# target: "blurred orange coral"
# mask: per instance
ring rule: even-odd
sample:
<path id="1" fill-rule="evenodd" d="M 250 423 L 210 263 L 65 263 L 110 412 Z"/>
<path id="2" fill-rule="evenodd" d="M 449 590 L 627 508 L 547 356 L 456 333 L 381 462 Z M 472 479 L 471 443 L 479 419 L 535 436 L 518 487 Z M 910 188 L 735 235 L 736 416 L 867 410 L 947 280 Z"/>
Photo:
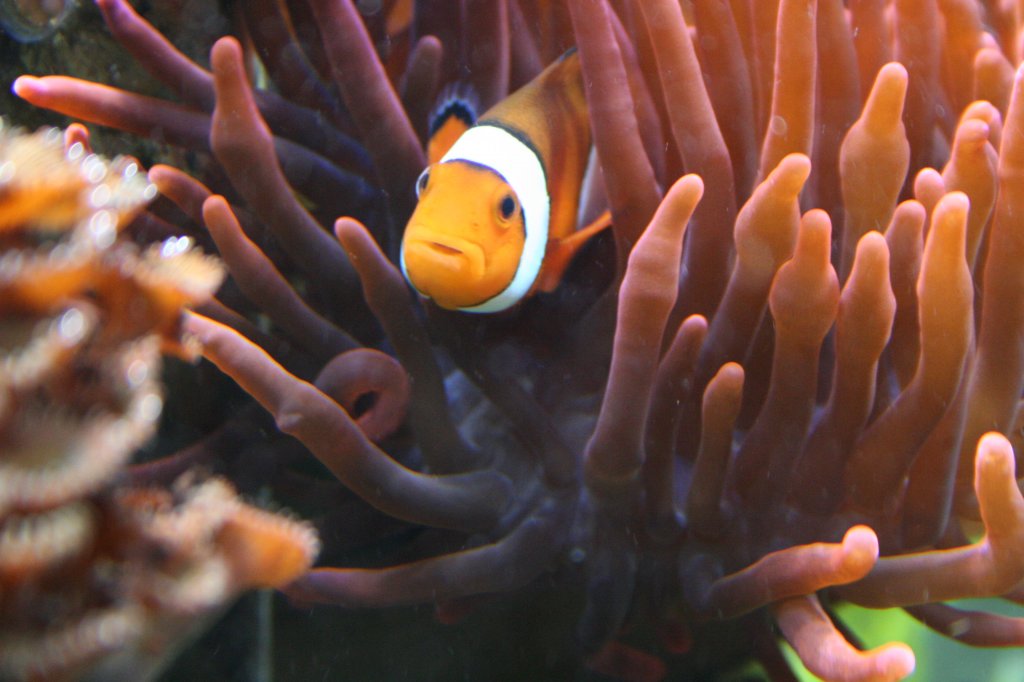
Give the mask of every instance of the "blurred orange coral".
<path id="1" fill-rule="evenodd" d="M 317 552 L 318 540 L 309 526 L 245 505 L 224 480 L 181 481 L 171 490 L 126 486 L 118 480 L 130 455 L 153 435 L 161 409 L 160 346 L 188 354 L 179 341 L 182 307 L 208 298 L 224 276 L 220 263 L 191 249 L 188 240 L 172 239 L 143 251 L 119 234 L 156 193 L 134 161 L 123 157 L 110 161 L 89 152 L 85 135 L 77 128 L 64 139 L 56 128 L 26 135 L 0 122 L 0 299 L 0 334 L 3 351 L 0 369 L 0 678 L 15 680 L 150 675 L 163 662 L 172 645 L 195 627 L 196 617 L 212 612 L 246 588 L 283 585 L 308 569 Z"/>

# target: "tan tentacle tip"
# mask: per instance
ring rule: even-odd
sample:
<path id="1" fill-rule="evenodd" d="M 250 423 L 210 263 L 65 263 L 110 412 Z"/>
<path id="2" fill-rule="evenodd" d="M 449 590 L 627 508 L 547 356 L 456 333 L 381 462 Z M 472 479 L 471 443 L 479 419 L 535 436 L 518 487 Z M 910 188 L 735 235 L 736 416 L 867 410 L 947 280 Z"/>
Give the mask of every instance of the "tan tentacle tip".
<path id="1" fill-rule="evenodd" d="M 233 331 L 221 323 L 190 310 L 184 310 L 182 316 L 181 321 L 182 343 L 187 345 L 201 355 L 205 353 L 207 347 L 214 343 L 225 330 Z"/>
<path id="2" fill-rule="evenodd" d="M 206 185 L 175 167 L 162 164 L 155 164 L 148 171 L 147 175 L 148 181 L 157 186 L 158 190 L 162 193 L 166 193 L 165 190 L 170 191 L 176 184 L 186 184 L 193 185 L 204 190 L 208 193 L 212 193 Z"/>
<path id="3" fill-rule="evenodd" d="M 975 465 L 975 491 L 981 507 L 982 517 L 990 534 L 996 527 L 1011 531 L 1021 523 L 1014 508 L 1022 505 L 1020 492 L 1017 487 L 1015 475 L 1015 461 L 1013 449 L 1009 441 L 1002 433 L 990 432 L 982 436 L 977 446 Z"/>
<path id="4" fill-rule="evenodd" d="M 334 234 L 353 265 L 362 278 L 375 271 L 377 267 L 382 266 L 386 269 L 394 269 L 384 255 L 377 241 L 364 224 L 355 218 L 347 217 L 339 217 L 334 224 Z"/>
<path id="5" fill-rule="evenodd" d="M 889 248 L 882 233 L 873 230 L 864 234 L 857 243 L 855 260 L 853 266 L 853 271 L 872 278 L 882 274 L 888 276 L 889 258 Z"/>
<path id="6" fill-rule="evenodd" d="M 975 480 L 979 482 L 985 479 L 992 480 L 1004 480 L 1015 476 L 1015 463 L 1013 450 L 1009 441 L 1003 434 L 996 432 L 990 432 L 983 435 L 978 444 L 975 467 L 976 475 Z"/>
<path id="7" fill-rule="evenodd" d="M 351 252 L 354 248 L 353 244 L 362 234 L 366 233 L 366 228 L 357 219 L 349 217 L 339 217 L 334 224 L 334 234 L 348 254 L 354 258 Z"/>
<path id="8" fill-rule="evenodd" d="M 780 193 L 791 194 L 795 195 L 800 192 L 809 176 L 811 171 L 811 161 L 804 153 L 791 153 L 784 157 L 770 174 L 766 182 L 774 186 Z"/>
<path id="9" fill-rule="evenodd" d="M 147 172 L 147 178 L 160 189 L 174 173 L 175 169 L 174 167 L 162 164 L 154 164 Z"/>
<path id="10" fill-rule="evenodd" d="M 961 120 L 956 129 L 954 143 L 957 150 L 961 150 L 965 152 L 972 151 L 983 148 L 985 144 L 989 141 L 990 127 L 988 123 L 983 120 L 976 118 Z"/>
<path id="11" fill-rule="evenodd" d="M 900 62 L 891 62 L 884 65 L 879 71 L 868 100 L 863 118 L 865 124 L 875 134 L 883 134 L 898 127 L 901 123 L 908 82 L 908 72 Z"/>
<path id="12" fill-rule="evenodd" d="M 904 679 L 914 671 L 916 664 L 914 653 L 906 644 L 898 642 L 889 643 L 868 651 L 861 651 L 852 646 L 838 630 L 814 595 L 788 599 L 773 606 L 777 623 L 807 669 L 819 678 L 828 682 L 893 682 Z"/>
<path id="13" fill-rule="evenodd" d="M 219 75 L 234 75 L 237 66 L 241 64 L 242 49 L 237 39 L 231 36 L 226 36 L 217 40 L 211 49 L 210 60 L 213 71 Z"/>
<path id="14" fill-rule="evenodd" d="M 1002 114 L 996 106 L 987 100 L 979 99 L 973 101 L 967 105 L 961 114 L 959 121 L 961 123 L 968 120 L 980 120 L 988 125 L 993 126 L 1001 125 L 1002 119 Z"/>
<path id="15" fill-rule="evenodd" d="M 863 525 L 857 525 L 850 528 L 846 533 L 842 541 L 842 558 L 844 566 L 851 580 L 856 580 L 868 573 L 877 561 L 879 554 L 879 547 L 877 535 L 870 527 Z"/>
<path id="16" fill-rule="evenodd" d="M 744 368 L 738 362 L 728 362 L 721 366 L 719 370 L 709 384 L 708 388 L 715 386 L 717 390 L 725 391 L 734 396 L 735 400 L 739 400 L 742 392 L 745 376 Z M 705 390 L 705 400 L 707 400 L 708 390 Z M 737 411 L 739 406 L 736 405 Z"/>
<path id="17" fill-rule="evenodd" d="M 905 89 L 908 83 L 908 73 L 906 67 L 901 63 L 897 61 L 887 63 L 880 68 L 877 80 L 884 83 L 889 87 L 900 86 Z"/>
<path id="18" fill-rule="evenodd" d="M 692 338 L 697 345 L 697 351 L 702 343 L 708 328 L 708 318 L 701 314 L 696 313 L 690 315 L 683 320 L 677 332 L 677 337 L 681 337 Z"/>
<path id="19" fill-rule="evenodd" d="M 946 193 L 945 181 L 940 173 L 934 168 L 927 167 L 922 169 L 914 176 L 913 187 L 914 197 L 924 205 L 928 211 L 932 210 Z"/>
<path id="20" fill-rule="evenodd" d="M 872 682 L 893 682 L 907 678 L 914 672 L 916 665 L 916 660 L 913 650 L 903 642 L 892 642 L 863 653 L 866 658 L 870 657 L 872 671 L 870 675 L 862 679 Z"/>
<path id="21" fill-rule="evenodd" d="M 935 221 L 946 219 L 955 224 L 966 220 L 966 216 L 970 207 L 970 201 L 967 195 L 961 191 L 954 191 L 946 193 L 940 200 L 935 209 L 936 213 Z"/>
<path id="22" fill-rule="evenodd" d="M 29 75 L 23 75 L 15 79 L 12 84 L 11 89 L 17 96 L 31 102 L 34 95 L 38 95 L 45 92 L 45 86 L 42 79 Z"/>
<path id="23" fill-rule="evenodd" d="M 704 190 L 704 182 L 700 176 L 691 173 L 684 176 L 677 180 L 668 191 L 674 195 L 678 195 L 678 200 L 685 205 L 694 205 L 699 201 L 703 194 Z"/>
<path id="24" fill-rule="evenodd" d="M 795 256 L 812 260 L 818 264 L 828 264 L 828 257 L 832 225 L 828 213 L 821 209 L 811 209 L 802 215 L 801 228 L 798 234 Z"/>

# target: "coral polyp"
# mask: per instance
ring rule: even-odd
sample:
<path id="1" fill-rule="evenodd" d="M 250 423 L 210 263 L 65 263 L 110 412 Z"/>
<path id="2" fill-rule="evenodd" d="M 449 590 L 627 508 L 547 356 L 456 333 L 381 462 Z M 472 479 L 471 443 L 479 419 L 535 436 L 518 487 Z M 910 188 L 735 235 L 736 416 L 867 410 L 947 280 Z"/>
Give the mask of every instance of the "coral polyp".
<path id="1" fill-rule="evenodd" d="M 60 76 L 20 78 L 14 91 L 42 107 L 211 151 L 231 186 L 211 175 L 213 190 L 165 166 L 150 171 L 152 182 L 208 232 L 237 286 L 185 317 L 186 334 L 272 416 L 267 483 L 281 495 L 323 495 L 324 562 L 284 589 L 294 600 L 360 608 L 435 602 L 442 619 L 456 620 L 492 597 L 552 582 L 581 595 L 569 660 L 626 680 L 715 673 L 706 651 L 719 624 L 734 623 L 771 676 L 791 679 L 777 648 L 776 627 L 810 671 L 827 680 L 896 680 L 914 670 L 914 653 L 900 642 L 861 652 L 830 612 L 834 602 L 900 608 L 941 633 L 977 646 L 1021 646 L 1019 618 L 963 610 L 946 602 L 979 595 L 1016 601 L 1024 572 L 1024 510 L 1010 441 L 1024 384 L 1024 238 L 1024 86 L 1017 15 L 999 5 L 961 0 L 715 2 L 573 0 L 543 2 L 450 3 L 392 2 L 365 19 L 351 0 L 312 0 L 300 9 L 255 2 L 243 6 L 242 26 L 275 89 L 252 88 L 241 42 L 225 37 L 212 46 L 210 71 L 188 61 L 121 0 L 99 0 L 113 35 L 184 102 L 172 104 Z M 586 248 L 559 288 L 495 317 L 441 310 L 411 293 L 394 262 L 424 159 L 426 114 L 445 81 L 471 80 L 486 107 L 529 79 L 572 44 L 579 50 L 597 164 L 580 220 L 610 209 L 613 228 Z M 358 516 L 329 511 L 343 497 L 329 481 L 309 474 L 308 454 L 365 504 Z M 392 533 L 376 562 L 345 554 L 379 529 Z M 219 453 L 211 446 L 161 463 L 169 469 Z"/>
<path id="2" fill-rule="evenodd" d="M 90 152 L 84 129 L 41 131 L 31 135 L 10 129 L 0 118 L 0 348 L 0 678 L 7 680 L 105 679 L 151 675 L 163 665 L 174 644 L 195 628 L 197 618 L 214 612 L 240 592 L 253 586 L 281 585 L 308 569 L 319 543 L 309 526 L 243 504 L 226 480 L 183 477 L 171 488 L 126 485 L 123 476 L 130 457 L 154 434 L 163 404 L 160 370 L 162 349 L 186 355 L 191 352 L 180 337 L 182 307 L 208 298 L 224 276 L 222 265 L 177 237 L 143 249 L 126 237 L 131 221 L 156 194 L 135 160 L 124 158 L 109 160 Z"/>

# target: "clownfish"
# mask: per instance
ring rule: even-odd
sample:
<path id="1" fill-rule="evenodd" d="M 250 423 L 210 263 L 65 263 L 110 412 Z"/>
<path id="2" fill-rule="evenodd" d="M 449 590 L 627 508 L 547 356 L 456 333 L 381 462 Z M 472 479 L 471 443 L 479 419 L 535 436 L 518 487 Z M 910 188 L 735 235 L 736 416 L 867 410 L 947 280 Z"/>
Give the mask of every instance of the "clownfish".
<path id="1" fill-rule="evenodd" d="M 586 241 L 611 223 L 607 213 L 585 229 L 576 230 L 581 191 L 591 151 L 590 125 L 578 54 L 572 49 L 535 78 L 473 121 L 472 107 L 456 97 L 441 105 L 430 128 L 429 164 L 416 181 L 418 203 L 405 230 L 401 251 L 401 266 L 407 280 L 423 296 L 448 309 L 484 313 L 505 311 L 536 291 L 554 291 L 573 256 Z"/>

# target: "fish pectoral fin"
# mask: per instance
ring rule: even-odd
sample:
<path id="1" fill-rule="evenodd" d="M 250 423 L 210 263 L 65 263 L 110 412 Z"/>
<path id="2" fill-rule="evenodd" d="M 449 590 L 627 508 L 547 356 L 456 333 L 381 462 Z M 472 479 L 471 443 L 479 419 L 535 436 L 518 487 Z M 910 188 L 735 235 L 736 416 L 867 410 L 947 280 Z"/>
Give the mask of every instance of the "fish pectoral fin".
<path id="1" fill-rule="evenodd" d="M 557 287 L 569 265 L 576 254 L 590 239 L 609 227 L 612 223 L 610 211 L 605 211 L 596 219 L 588 225 L 563 238 L 550 240 L 548 244 L 544 259 L 544 264 L 538 278 L 538 288 L 542 291 L 547 293 L 553 291 Z"/>

